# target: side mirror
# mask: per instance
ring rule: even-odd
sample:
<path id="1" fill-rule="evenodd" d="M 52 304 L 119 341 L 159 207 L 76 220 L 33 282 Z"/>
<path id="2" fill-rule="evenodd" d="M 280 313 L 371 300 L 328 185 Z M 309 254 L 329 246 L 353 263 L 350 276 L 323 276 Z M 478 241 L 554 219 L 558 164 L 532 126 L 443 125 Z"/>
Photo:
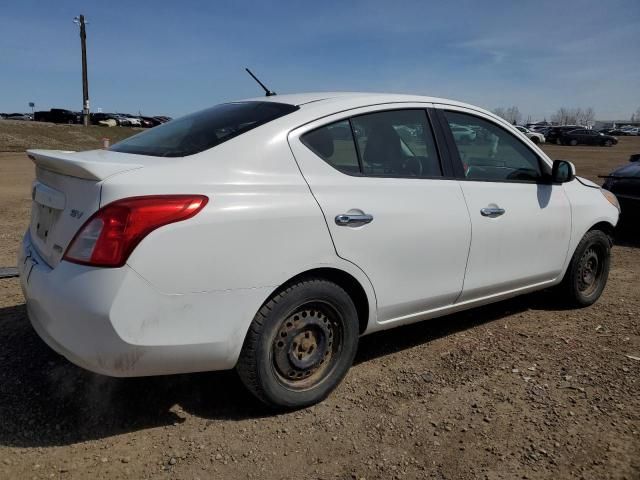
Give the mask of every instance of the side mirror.
<path id="1" fill-rule="evenodd" d="M 576 174 L 575 167 L 571 162 L 563 160 L 554 160 L 552 170 L 552 179 L 553 183 L 564 183 L 572 181 L 575 177 Z"/>

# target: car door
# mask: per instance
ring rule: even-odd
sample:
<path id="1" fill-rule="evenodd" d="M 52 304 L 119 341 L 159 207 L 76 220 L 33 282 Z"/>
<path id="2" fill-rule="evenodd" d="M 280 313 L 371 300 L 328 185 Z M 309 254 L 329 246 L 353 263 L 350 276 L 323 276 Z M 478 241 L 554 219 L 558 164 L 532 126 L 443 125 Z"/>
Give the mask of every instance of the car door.
<path id="1" fill-rule="evenodd" d="M 404 104 L 400 108 L 389 105 L 354 110 L 315 121 L 290 133 L 289 142 L 299 167 L 324 215 L 338 255 L 360 267 L 372 282 L 376 295 L 379 322 L 408 322 L 418 318 L 422 312 L 453 304 L 461 292 L 471 235 L 470 220 L 459 183 L 453 177 L 450 165 L 441 164 L 425 104 Z"/>
<path id="2" fill-rule="evenodd" d="M 589 144 L 589 138 L 586 130 L 581 130 L 574 131 L 575 135 L 576 140 L 577 138 L 578 144 Z"/>
<path id="3" fill-rule="evenodd" d="M 465 125 L 476 130 L 477 138 L 467 145 L 456 141 L 453 135 L 449 136 L 458 171 L 460 182 L 470 213 L 472 225 L 472 241 L 462 294 L 459 301 L 472 300 L 551 282 L 560 275 L 567 254 L 570 237 L 571 215 L 569 202 L 562 185 L 549 182 L 550 166 L 543 161 L 533 146 L 524 143 L 498 121 L 485 114 L 462 108 L 441 106 L 438 115 L 445 128 L 450 124 Z"/>
<path id="4" fill-rule="evenodd" d="M 593 145 L 598 145 L 600 141 L 598 133 L 592 130 L 586 130 L 587 134 L 588 142 L 588 144 Z"/>

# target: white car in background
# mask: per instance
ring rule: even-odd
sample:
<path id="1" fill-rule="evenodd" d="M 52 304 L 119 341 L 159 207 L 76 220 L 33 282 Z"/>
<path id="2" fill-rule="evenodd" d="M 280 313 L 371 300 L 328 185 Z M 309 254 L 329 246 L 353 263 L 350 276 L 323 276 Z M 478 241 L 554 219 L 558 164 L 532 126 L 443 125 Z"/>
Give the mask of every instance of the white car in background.
<path id="1" fill-rule="evenodd" d="M 454 138 L 457 142 L 468 143 L 473 142 L 476 138 L 477 134 L 475 130 L 469 127 L 455 124 L 450 124 L 450 130 L 452 133 Z"/>
<path id="2" fill-rule="evenodd" d="M 526 135 L 532 142 L 536 144 L 545 143 L 545 136 L 541 133 L 532 131 L 523 126 L 515 126 L 516 129 Z"/>
<path id="3" fill-rule="evenodd" d="M 361 335 L 433 318 L 548 287 L 557 287 L 568 305 L 587 306 L 599 299 L 609 272 L 611 236 L 620 211 L 615 195 L 576 175 L 572 163 L 552 160 L 507 122 L 478 107 L 439 98 L 391 94 L 319 93 L 268 97 L 218 105 L 142 132 L 105 150 L 79 152 L 31 150 L 27 153 L 36 165 L 31 222 L 20 249 L 18 264 L 30 322 L 44 341 L 75 364 L 101 374 L 126 377 L 229 369 L 236 368 L 244 384 L 261 400 L 275 407 L 294 408 L 320 402 L 338 385 L 352 364 Z M 475 135 L 455 136 L 458 127 Z M 399 132 L 416 132 L 401 138 Z"/>

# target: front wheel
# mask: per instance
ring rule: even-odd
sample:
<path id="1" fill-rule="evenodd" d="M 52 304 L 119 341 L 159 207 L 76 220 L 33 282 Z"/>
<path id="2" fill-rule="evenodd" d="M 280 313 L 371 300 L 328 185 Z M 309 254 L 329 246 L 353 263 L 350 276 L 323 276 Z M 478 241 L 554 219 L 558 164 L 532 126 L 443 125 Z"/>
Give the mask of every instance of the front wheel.
<path id="1" fill-rule="evenodd" d="M 359 335 L 357 311 L 349 295 L 339 286 L 326 280 L 313 278 L 301 281 L 286 288 L 275 294 L 267 301 L 256 315 L 247 334 L 236 369 L 244 385 L 259 399 L 272 407 L 293 409 L 305 407 L 323 401 L 342 380 L 353 362 L 357 348 Z"/>
<path id="2" fill-rule="evenodd" d="M 572 146 L 576 146 L 578 145 L 578 141 L 575 139 L 571 139 L 573 140 L 570 140 L 569 144 Z"/>
<path id="3" fill-rule="evenodd" d="M 585 307 L 593 304 L 601 295 L 607 282 L 610 265 L 610 251 L 611 245 L 609 236 L 600 230 L 593 230 L 586 233 L 578 245 L 575 251 L 564 278 L 560 287 L 564 300 L 572 306 Z"/>
<path id="4" fill-rule="evenodd" d="M 540 139 L 537 137 L 535 136 L 531 138 L 532 142 L 537 145 L 540 143 Z"/>
<path id="5" fill-rule="evenodd" d="M 611 140 L 607 140 L 604 142 L 604 146 L 609 147 L 613 146 L 612 145 L 612 141 Z"/>

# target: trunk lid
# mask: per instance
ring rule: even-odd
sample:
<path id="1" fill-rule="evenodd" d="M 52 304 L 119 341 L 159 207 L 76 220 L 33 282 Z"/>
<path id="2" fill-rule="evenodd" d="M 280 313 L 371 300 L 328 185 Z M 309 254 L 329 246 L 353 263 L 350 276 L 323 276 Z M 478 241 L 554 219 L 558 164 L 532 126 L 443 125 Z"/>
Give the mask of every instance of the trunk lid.
<path id="1" fill-rule="evenodd" d="M 32 210 L 29 230 L 33 246 L 48 265 L 54 267 L 59 263 L 69 244 L 78 230 L 91 215 L 99 209 L 102 184 L 105 179 L 117 174 L 144 167 L 139 156 L 111 152 L 102 150 L 83 152 L 77 152 L 46 150 L 28 150 L 27 154 L 36 166 L 36 177 L 32 187 Z"/>

